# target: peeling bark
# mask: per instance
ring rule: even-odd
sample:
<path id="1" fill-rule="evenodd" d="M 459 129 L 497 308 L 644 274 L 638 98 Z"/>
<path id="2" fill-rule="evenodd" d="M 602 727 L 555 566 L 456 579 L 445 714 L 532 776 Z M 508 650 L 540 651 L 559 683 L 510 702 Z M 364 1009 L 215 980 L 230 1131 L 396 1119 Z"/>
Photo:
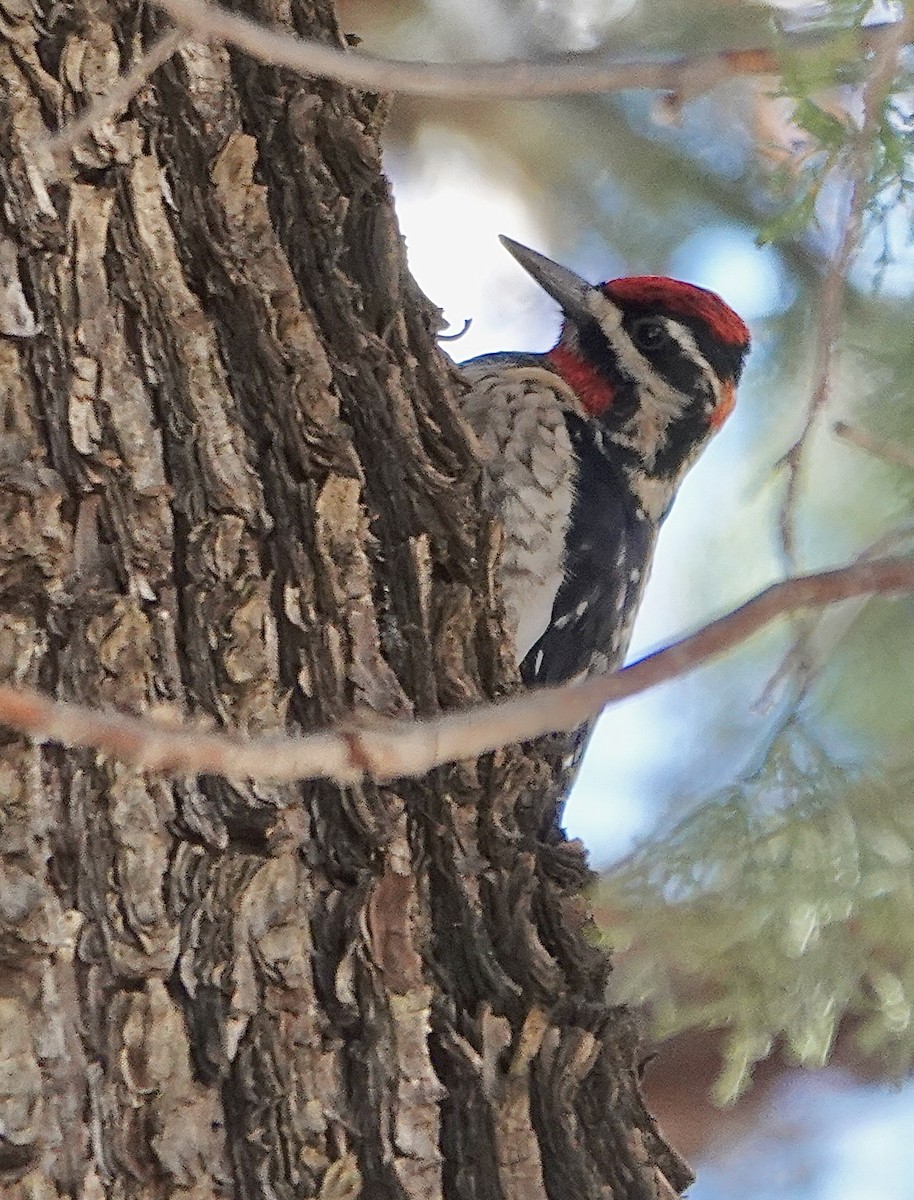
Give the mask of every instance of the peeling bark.
<path id="1" fill-rule="evenodd" d="M 252 731 L 319 726 L 347 713 L 426 714 L 513 687 L 492 586 L 494 532 L 479 523 L 474 457 L 452 403 L 455 378 L 433 343 L 436 313 L 409 278 L 380 159 L 381 100 L 257 65 L 221 47 L 187 42 L 117 120 L 106 121 L 57 168 L 38 140 L 104 91 L 161 29 L 159 18 L 130 4 L 4 5 L 0 31 L 0 592 L 0 673 L 70 699 Z M 636 1075 L 638 1036 L 632 1016 L 603 1002 L 608 961 L 590 940 L 584 853 L 557 830 L 558 774 L 540 746 L 436 771 L 425 781 L 339 790 L 324 784 L 238 788 L 213 778 L 167 783 L 85 753 L 35 747 L 5 736 L 0 753 L 0 1196 L 189 1196 L 547 1200 L 651 1197 L 690 1178 L 643 1108 Z M 250 9 L 264 19 L 343 44 L 325 0 Z"/>

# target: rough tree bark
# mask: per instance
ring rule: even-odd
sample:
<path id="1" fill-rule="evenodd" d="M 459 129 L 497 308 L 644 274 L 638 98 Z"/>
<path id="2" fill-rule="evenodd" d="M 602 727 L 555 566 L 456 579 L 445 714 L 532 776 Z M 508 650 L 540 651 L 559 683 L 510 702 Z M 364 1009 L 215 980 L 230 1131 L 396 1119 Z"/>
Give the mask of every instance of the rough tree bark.
<path id="1" fill-rule="evenodd" d="M 166 22 L 140 5 L 3 1 L 0 100 L 3 204 L 0 255 L 0 671 L 66 698 L 249 730 L 320 726 L 353 711 L 426 714 L 515 686 L 501 645 L 491 583 L 491 539 L 476 515 L 473 455 L 451 405 L 455 381 L 434 343 L 435 312 L 410 281 L 379 157 L 380 100 L 262 66 L 220 47 L 187 42 L 117 120 L 105 123 L 56 169 L 38 140 L 109 87 Z M 3 737 L 0 747 L 0 1195 L 5 1196 L 524 1198 L 657 1197 L 689 1180 L 640 1102 L 636 1022 L 602 998 L 609 963 L 589 937 L 583 853 L 556 830 L 556 774 L 541 752 L 513 750 L 392 787 L 232 787 L 217 779 L 162 781 L 94 756 Z M 326 0 L 250 8 L 301 33 L 342 41 Z"/>

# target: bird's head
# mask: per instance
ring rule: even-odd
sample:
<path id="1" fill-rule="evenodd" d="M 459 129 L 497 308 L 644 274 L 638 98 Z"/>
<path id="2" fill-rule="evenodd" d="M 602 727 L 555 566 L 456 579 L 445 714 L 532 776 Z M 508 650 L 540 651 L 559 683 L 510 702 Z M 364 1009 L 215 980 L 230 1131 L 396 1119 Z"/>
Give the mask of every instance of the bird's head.
<path id="1" fill-rule="evenodd" d="M 583 415 L 600 423 L 601 433 L 648 476 L 669 480 L 678 478 L 733 409 L 737 385 L 750 342 L 749 330 L 739 316 L 713 292 L 679 280 L 654 276 L 626 277 L 594 285 L 535 251 L 502 236 L 504 247 L 563 310 L 564 321 L 559 341 L 546 358 L 578 398 Z"/>

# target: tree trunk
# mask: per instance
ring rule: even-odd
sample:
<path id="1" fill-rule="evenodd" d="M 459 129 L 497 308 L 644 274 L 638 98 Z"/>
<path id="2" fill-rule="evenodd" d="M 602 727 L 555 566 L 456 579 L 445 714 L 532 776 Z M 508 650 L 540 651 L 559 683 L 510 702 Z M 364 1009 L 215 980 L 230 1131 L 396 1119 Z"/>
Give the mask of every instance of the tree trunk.
<path id="1" fill-rule="evenodd" d="M 476 516 L 474 459 L 452 405 L 455 382 L 434 343 L 435 312 L 410 281 L 379 156 L 380 99 L 264 66 L 218 46 L 187 41 L 119 117 L 100 126 L 55 170 L 39 139 L 105 91 L 166 22 L 131 4 L 44 4 L 5 6 L 2 27 L 2 108 L 0 656 L 2 675 L 81 702 L 250 731 L 320 727 L 352 713 L 424 714 L 500 693 L 517 682 L 503 653 L 491 583 L 491 538 Z M 558 776 L 541 748 L 515 749 L 394 786 L 232 786 L 216 778 L 164 781 L 91 754 L 5 738 L 0 745 L 0 1164 L 2 1196 L 429 1198 L 656 1197 L 689 1181 L 640 1101 L 635 1021 L 602 999 L 609 962 L 589 935 L 583 851 L 557 830 Z M 288 27 L 341 44 L 325 0 L 299 0 Z M 262 3 L 254 15 L 281 23 L 288 10 Z"/>

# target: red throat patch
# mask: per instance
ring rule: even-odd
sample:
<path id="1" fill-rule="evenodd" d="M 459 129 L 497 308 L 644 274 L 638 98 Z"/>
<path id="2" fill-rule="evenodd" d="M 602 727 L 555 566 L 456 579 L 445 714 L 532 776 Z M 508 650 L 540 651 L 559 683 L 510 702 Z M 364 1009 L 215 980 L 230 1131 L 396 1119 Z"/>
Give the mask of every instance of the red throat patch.
<path id="1" fill-rule="evenodd" d="M 601 288 L 610 299 L 618 302 L 656 307 L 665 312 L 693 318 L 705 324 L 715 336 L 727 345 L 748 347 L 751 334 L 742 319 L 716 294 L 706 289 L 678 280 L 655 276 L 636 276 L 616 279 L 603 284 Z"/>
<path id="2" fill-rule="evenodd" d="M 611 383 L 573 350 L 561 343 L 545 355 L 555 370 L 577 395 L 585 409 L 593 416 L 599 416 L 611 407 L 615 399 L 615 389 Z"/>

